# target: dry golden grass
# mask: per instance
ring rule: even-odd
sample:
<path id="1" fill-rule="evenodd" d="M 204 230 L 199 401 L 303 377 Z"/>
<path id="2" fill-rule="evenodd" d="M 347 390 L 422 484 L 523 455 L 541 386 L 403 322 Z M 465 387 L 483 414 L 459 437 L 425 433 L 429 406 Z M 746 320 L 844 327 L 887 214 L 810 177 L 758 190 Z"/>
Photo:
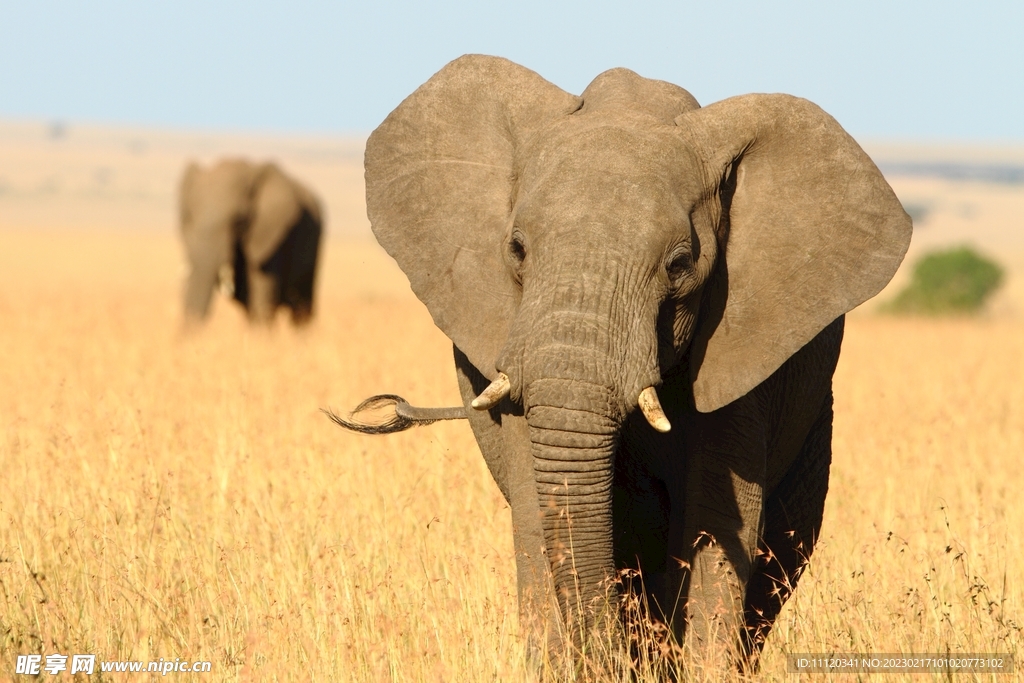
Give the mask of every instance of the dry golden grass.
<path id="1" fill-rule="evenodd" d="M 182 680 L 269 681 L 533 681 L 518 632 L 509 512 L 487 472 L 466 424 L 440 424 L 389 437 L 361 437 L 338 430 L 318 412 L 323 405 L 345 410 L 369 394 L 392 390 L 425 405 L 458 401 L 448 346 L 391 262 L 369 242 L 328 242 L 316 323 L 300 334 L 283 325 L 268 333 L 250 330 L 236 309 L 220 301 L 208 328 L 192 339 L 178 337 L 180 253 L 173 236 L 160 232 L 3 232 L 0 242 L 0 680 L 11 676 L 16 653 L 96 653 L 100 659 L 184 659 L 213 661 L 212 675 L 173 674 Z M 760 680 L 787 680 L 785 652 L 1024 652 L 1024 385 L 1024 325 L 1016 321 L 902 321 L 859 314 L 851 317 L 836 383 L 835 455 L 823 537 L 813 563 L 768 641 Z"/>

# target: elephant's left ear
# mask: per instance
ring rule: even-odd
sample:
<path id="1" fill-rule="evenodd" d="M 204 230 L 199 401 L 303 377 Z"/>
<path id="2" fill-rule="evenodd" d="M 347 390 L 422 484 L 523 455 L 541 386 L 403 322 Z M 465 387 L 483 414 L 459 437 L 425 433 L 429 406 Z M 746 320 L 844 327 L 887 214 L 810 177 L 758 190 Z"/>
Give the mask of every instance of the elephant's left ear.
<path id="1" fill-rule="evenodd" d="M 912 234 L 911 221 L 887 182 L 869 157 L 832 117 L 811 102 L 786 95 L 748 95 L 728 99 L 676 118 L 681 133 L 705 162 L 708 177 L 719 180 L 722 215 L 719 238 L 724 243 L 713 279 L 708 284 L 700 321 L 689 358 L 697 410 L 708 412 L 734 401 L 761 383 L 833 320 L 878 293 L 890 280 L 905 255 Z"/>

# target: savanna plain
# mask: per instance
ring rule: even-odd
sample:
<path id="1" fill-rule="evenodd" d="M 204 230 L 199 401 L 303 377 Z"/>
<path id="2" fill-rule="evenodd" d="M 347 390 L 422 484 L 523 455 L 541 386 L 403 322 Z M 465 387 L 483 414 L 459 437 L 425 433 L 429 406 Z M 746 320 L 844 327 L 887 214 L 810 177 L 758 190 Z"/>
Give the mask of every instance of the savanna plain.
<path id="1" fill-rule="evenodd" d="M 359 155 L 340 142 L 269 141 L 102 130 L 56 131 L 21 123 L 0 126 L 11 160 L 0 167 L 0 680 L 13 680 L 17 654 L 94 653 L 99 660 L 208 660 L 210 674 L 170 673 L 177 680 L 260 681 L 537 681 L 519 630 L 510 516 L 465 423 L 441 423 L 386 437 L 355 436 L 332 425 L 319 409 L 347 410 L 372 393 L 395 392 L 422 406 L 458 404 L 450 345 L 412 294 L 399 269 L 370 239 L 360 213 Z M 786 653 L 1002 653 L 1024 658 L 1024 310 L 1013 216 L 1024 216 L 1024 187 L 919 179 L 892 182 L 906 203 L 917 202 L 922 213 L 913 248 L 972 236 L 1009 267 L 1007 286 L 985 315 L 970 319 L 898 319 L 873 312 L 873 301 L 850 315 L 835 385 L 834 457 L 822 536 L 808 570 L 768 640 L 757 681 L 788 680 Z M 228 148 L 276 156 L 323 194 L 329 211 L 315 321 L 308 329 L 251 330 L 237 308 L 222 298 L 200 334 L 181 335 L 182 251 L 173 227 L 173 186 L 186 154 L 215 155 Z M 959 674 L 954 680 L 1024 680 L 1021 673 L 1007 676 Z M 802 680 L 852 680 L 849 676 L 804 673 Z M 133 674 L 97 674 L 80 680 L 130 680 Z M 922 680 L 921 676 L 890 674 L 884 680 Z"/>

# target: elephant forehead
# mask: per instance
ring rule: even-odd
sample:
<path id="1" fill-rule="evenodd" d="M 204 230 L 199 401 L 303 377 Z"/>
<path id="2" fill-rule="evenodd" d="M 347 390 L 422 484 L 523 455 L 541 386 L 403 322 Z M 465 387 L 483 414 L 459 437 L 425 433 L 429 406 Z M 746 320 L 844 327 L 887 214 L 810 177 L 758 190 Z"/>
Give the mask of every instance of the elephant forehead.
<path id="1" fill-rule="evenodd" d="M 211 210 L 231 211 L 248 201 L 250 183 L 243 174 L 235 172 L 225 172 L 232 169 L 226 169 L 216 168 L 197 179 L 194 185 L 194 200 L 198 208 L 207 208 Z"/>
<path id="2" fill-rule="evenodd" d="M 687 217 L 690 208 L 702 194 L 703 184 L 696 156 L 671 131 L 663 128 L 642 130 L 606 125 L 568 126 L 538 146 L 535 153 L 523 167 L 516 215 L 524 222 L 575 224 L 582 222 L 615 225 L 626 223 L 631 225 L 676 226 Z"/>
<path id="3" fill-rule="evenodd" d="M 573 183 L 582 188 L 595 188 L 621 181 L 649 182 L 657 178 L 676 187 L 680 193 L 701 187 L 697 154 L 684 141 L 674 126 L 639 126 L 619 123 L 602 116 L 583 116 L 576 119 L 572 117 L 553 126 L 545 135 L 539 136 L 520 162 L 522 187 L 532 191 L 548 185 Z"/>

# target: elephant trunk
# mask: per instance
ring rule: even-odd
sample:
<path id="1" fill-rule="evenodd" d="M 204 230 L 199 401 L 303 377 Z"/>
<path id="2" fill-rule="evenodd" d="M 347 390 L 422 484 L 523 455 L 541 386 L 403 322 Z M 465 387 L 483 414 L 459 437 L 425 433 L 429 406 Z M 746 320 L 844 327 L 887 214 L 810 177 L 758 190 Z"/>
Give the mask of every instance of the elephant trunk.
<path id="1" fill-rule="evenodd" d="M 614 463 L 624 419 L 637 406 L 642 390 L 660 381 L 656 334 L 657 303 L 645 293 L 644 269 L 632 268 L 620 273 L 622 260 L 605 259 L 591 250 L 584 250 L 556 277 L 524 290 L 521 313 L 498 369 L 509 376 L 511 396 L 522 401 L 529 430 L 534 471 L 546 551 L 561 612 L 573 640 L 577 642 L 595 626 L 601 627 L 605 615 L 617 614 L 618 597 L 614 564 L 612 498 Z M 601 285 L 613 281 L 619 285 L 611 290 Z"/>
<path id="2" fill-rule="evenodd" d="M 204 256 L 193 259 L 186 286 L 185 299 L 185 312 L 187 320 L 200 321 L 207 317 L 213 290 L 216 286 L 221 263 L 215 259 Z"/>
<path id="3" fill-rule="evenodd" d="M 558 601 L 567 627 L 586 631 L 597 622 L 606 610 L 615 610 L 617 598 L 613 583 L 614 574 L 612 535 L 612 481 L 614 452 L 618 444 L 619 419 L 595 410 L 595 406 L 613 406 L 616 400 L 609 387 L 565 379 L 538 379 L 529 384 L 527 412 L 536 482 L 547 551 Z"/>
<path id="4" fill-rule="evenodd" d="M 636 407 L 640 392 L 632 386 L 641 380 L 623 381 L 622 375 L 636 375 L 649 378 L 658 368 L 652 363 L 644 372 L 628 372 L 629 355 L 595 350 L 594 345 L 566 345 L 563 340 L 532 348 L 525 368 L 527 378 L 523 393 L 547 555 L 564 623 L 577 643 L 594 626 L 600 627 L 606 617 L 617 614 L 618 596 L 613 552 L 612 489 L 615 457 L 625 416 Z M 599 350 L 619 345 L 596 344 Z"/>
<path id="5" fill-rule="evenodd" d="M 220 220 L 207 220 L 185 233 L 186 249 L 190 266 L 190 270 L 185 289 L 185 312 L 186 320 L 196 322 L 205 319 L 208 313 L 213 292 L 217 287 L 221 268 L 231 263 L 230 259 L 233 243 L 230 229 Z"/>

